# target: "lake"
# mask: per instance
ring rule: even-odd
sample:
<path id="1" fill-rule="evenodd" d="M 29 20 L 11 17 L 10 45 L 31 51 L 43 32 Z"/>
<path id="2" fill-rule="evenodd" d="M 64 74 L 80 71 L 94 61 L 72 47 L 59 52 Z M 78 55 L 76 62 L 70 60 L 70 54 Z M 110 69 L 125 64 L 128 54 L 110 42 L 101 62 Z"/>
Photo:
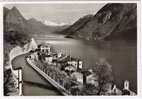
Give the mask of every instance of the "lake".
<path id="1" fill-rule="evenodd" d="M 113 74 L 117 87 L 122 89 L 123 87 L 123 83 L 125 80 L 129 80 L 130 84 L 130 89 L 135 92 L 137 92 L 137 48 L 136 43 L 129 42 L 123 41 L 103 42 L 104 41 L 100 42 L 92 41 L 94 42 L 80 40 L 68 38 L 64 38 L 64 36 L 62 35 L 35 35 L 34 38 L 36 39 L 37 43 L 46 42 L 52 44 L 57 51 L 64 53 L 71 56 L 79 58 L 83 60 L 83 67 L 85 68 L 89 68 L 93 67 L 97 60 L 101 58 L 105 58 L 112 66 Z"/>

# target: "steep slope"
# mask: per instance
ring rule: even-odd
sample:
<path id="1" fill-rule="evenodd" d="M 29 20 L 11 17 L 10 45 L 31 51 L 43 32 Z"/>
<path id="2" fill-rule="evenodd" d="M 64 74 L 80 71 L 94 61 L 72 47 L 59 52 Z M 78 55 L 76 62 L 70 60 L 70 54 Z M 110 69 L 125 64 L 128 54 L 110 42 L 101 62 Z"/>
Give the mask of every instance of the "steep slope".
<path id="1" fill-rule="evenodd" d="M 17 43 L 23 44 L 21 43 L 26 43 L 26 39 L 29 39 L 29 34 L 28 36 L 29 31 L 27 29 L 27 23 L 26 19 L 25 19 L 16 7 L 14 7 L 11 9 L 4 8 L 3 11 L 4 9 L 4 17 L 3 15 L 4 21 L 4 38 L 5 42 L 11 43 L 12 44 L 16 44 L 17 46 Z"/>
<path id="2" fill-rule="evenodd" d="M 136 12 L 137 7 L 135 3 L 114 3 L 110 4 L 107 4 L 101 9 L 93 16 L 86 17 L 86 16 L 80 19 L 71 26 L 63 31 L 62 32 L 62 33 L 73 36 L 81 38 L 88 40 L 95 40 L 108 39 L 106 40 L 115 39 L 121 39 L 132 40 L 136 40 L 137 28 L 136 30 L 137 24 L 137 10 Z"/>
<path id="3" fill-rule="evenodd" d="M 16 31 L 23 34 L 26 33 L 28 33 L 29 32 L 27 28 L 27 21 L 26 20 L 19 11 L 16 7 L 14 7 L 11 9 L 4 8 L 4 33 L 8 33 L 10 31 Z"/>
<path id="4" fill-rule="evenodd" d="M 67 28 L 62 31 L 61 32 L 61 33 L 71 35 L 75 33 L 77 31 L 85 26 L 87 22 L 89 22 L 93 17 L 93 15 L 87 15 L 81 18 L 76 22 L 74 24 Z"/>

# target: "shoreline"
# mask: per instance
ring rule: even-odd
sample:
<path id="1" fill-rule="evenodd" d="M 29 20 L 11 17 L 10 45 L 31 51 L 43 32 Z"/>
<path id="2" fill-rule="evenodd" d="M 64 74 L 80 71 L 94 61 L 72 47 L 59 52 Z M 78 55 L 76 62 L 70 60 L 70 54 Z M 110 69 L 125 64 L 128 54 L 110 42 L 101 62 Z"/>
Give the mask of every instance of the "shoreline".
<path id="1" fill-rule="evenodd" d="M 10 58 L 10 60 L 12 60 L 16 57 L 21 55 L 20 54 L 24 53 L 23 54 L 26 52 L 21 51 L 18 55 L 18 53 L 14 54 L 14 56 L 10 56 L 14 58 Z M 15 49 L 17 47 L 16 45 Z M 14 49 L 13 47 L 12 51 Z M 20 49 L 22 50 L 22 48 Z"/>
<path id="2" fill-rule="evenodd" d="M 39 56 L 36 56 L 36 54 L 33 53 L 39 53 L 35 51 L 35 52 L 34 51 L 28 56 L 29 57 L 31 58 L 31 60 L 33 60 L 35 62 L 35 60 L 38 60 L 38 58 L 37 57 L 39 57 Z M 135 93 L 129 90 L 130 91 L 131 95 L 135 95 Z M 42 67 L 42 65 L 41 66 L 38 63 L 35 63 L 41 67 L 42 67 L 41 69 L 43 69 L 44 70 L 44 68 Z M 125 89 L 125 86 L 124 86 L 124 88 L 122 91 Z M 117 86 L 114 84 L 114 87 Z M 114 90 L 113 88 L 111 91 Z M 28 58 L 28 61 L 29 61 L 29 58 Z M 105 64 L 108 65 L 108 63 Z M 120 89 L 117 89 L 117 90 L 120 90 Z M 46 74 L 47 76 L 49 75 Z M 45 53 L 42 53 L 45 54 Z M 129 84 L 129 81 L 128 81 Z M 126 83 L 126 82 L 123 82 Z M 46 69 L 45 70 L 46 71 Z M 50 45 L 51 46 L 51 45 Z M 46 49 L 46 48 L 45 49 Z M 35 49 L 36 50 L 36 49 Z M 39 51 L 39 50 L 38 51 Z M 58 54 L 58 53 L 57 54 Z M 42 57 L 43 58 L 43 57 Z M 42 60 L 43 61 L 43 60 Z M 103 62 L 103 61 L 102 61 Z M 44 64 L 43 64 L 44 65 Z M 50 67 L 50 66 L 49 66 Z M 44 72 L 43 73 L 44 73 Z M 56 77 L 55 78 L 56 78 Z M 125 85 L 125 84 L 124 84 Z"/>

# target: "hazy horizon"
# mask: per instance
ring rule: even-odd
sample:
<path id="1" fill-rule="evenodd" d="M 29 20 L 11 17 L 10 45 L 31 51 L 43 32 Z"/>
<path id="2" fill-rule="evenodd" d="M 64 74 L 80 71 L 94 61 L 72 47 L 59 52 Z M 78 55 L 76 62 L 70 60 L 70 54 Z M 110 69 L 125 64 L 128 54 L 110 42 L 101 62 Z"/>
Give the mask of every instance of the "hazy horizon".
<path id="1" fill-rule="evenodd" d="M 15 6 L 26 19 L 34 18 L 40 21 L 51 24 L 55 25 L 57 24 L 61 25 L 66 24 L 71 24 L 78 20 L 80 18 L 86 15 L 91 14 L 96 14 L 98 10 L 102 8 L 105 4 L 103 3 L 96 4 L 96 3 L 91 4 L 87 3 L 83 4 L 72 4 L 74 3 L 68 4 L 54 4 L 50 3 L 52 4 L 8 4 L 4 6 L 10 9 L 14 6 Z"/>

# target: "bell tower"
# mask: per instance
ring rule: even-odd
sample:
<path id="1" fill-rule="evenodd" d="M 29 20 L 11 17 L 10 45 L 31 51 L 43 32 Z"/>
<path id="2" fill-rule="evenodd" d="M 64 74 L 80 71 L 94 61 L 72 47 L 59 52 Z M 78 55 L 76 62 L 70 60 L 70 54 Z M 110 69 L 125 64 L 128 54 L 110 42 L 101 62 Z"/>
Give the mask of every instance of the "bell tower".
<path id="1" fill-rule="evenodd" d="M 124 89 L 129 90 L 129 81 L 127 79 L 124 83 Z"/>

